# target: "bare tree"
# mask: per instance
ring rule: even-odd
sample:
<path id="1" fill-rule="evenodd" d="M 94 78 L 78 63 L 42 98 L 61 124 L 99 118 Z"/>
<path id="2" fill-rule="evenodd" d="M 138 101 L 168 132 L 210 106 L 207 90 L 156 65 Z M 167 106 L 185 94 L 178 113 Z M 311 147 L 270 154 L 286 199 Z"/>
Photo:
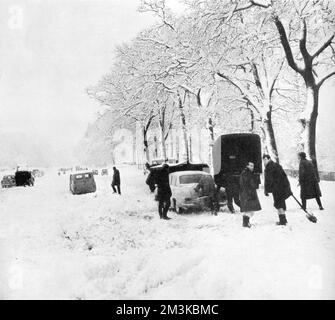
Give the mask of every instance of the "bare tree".
<path id="1" fill-rule="evenodd" d="M 158 120 L 161 136 L 161 141 L 162 157 L 167 160 L 167 156 L 166 141 L 173 127 L 173 124 L 175 116 L 175 102 L 173 101 L 168 101 L 170 100 L 169 96 L 166 96 L 165 99 L 157 99 L 158 111 Z"/>
<path id="2" fill-rule="evenodd" d="M 295 3 L 295 17 L 300 19 L 300 27 L 301 33 L 298 41 L 299 45 L 297 49 L 295 43 L 289 39 L 286 29 L 279 15 L 274 10 L 273 15 L 273 20 L 280 36 L 280 40 L 285 53 L 288 64 L 295 72 L 301 76 L 304 81 L 306 88 L 306 104 L 300 120 L 303 129 L 302 134 L 301 147 L 313 161 L 316 169 L 318 168 L 317 164 L 316 145 L 316 131 L 317 119 L 319 108 L 319 97 L 320 89 L 324 82 L 335 75 L 334 54 L 334 50 L 332 46 L 335 34 L 333 30 L 329 29 L 329 35 L 317 45 L 315 42 L 315 29 L 320 29 L 320 25 L 325 22 L 320 17 L 316 24 L 315 17 L 311 19 L 311 14 L 317 14 L 314 2 L 309 1 L 305 2 Z M 332 65 L 328 71 L 323 76 L 319 76 L 320 71 L 315 68 L 322 63 L 321 57 L 323 54 L 327 59 L 328 65 Z M 316 5 L 320 5 L 322 9 L 326 2 L 320 1 Z M 299 61 L 295 55 L 299 55 L 303 59 Z M 292 25 L 289 25 L 288 29 L 291 34 Z M 312 37 L 308 46 L 308 35 Z M 308 25 L 307 21 L 309 20 L 315 24 Z M 317 33 L 320 37 L 321 32 Z M 331 25 L 334 26 L 333 22 Z"/>

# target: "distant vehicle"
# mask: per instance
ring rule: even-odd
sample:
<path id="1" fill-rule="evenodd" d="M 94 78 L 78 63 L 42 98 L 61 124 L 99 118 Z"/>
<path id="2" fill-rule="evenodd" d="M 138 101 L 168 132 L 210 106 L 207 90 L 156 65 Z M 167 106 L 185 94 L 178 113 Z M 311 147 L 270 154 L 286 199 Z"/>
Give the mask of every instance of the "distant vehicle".
<path id="1" fill-rule="evenodd" d="M 70 177 L 70 191 L 74 194 L 80 194 L 91 193 L 96 191 L 96 185 L 93 174 L 92 172 L 82 172 L 84 173 L 79 173 L 71 174 Z"/>
<path id="2" fill-rule="evenodd" d="M 32 172 L 33 177 L 41 177 L 45 174 L 44 173 L 43 171 L 38 169 L 34 169 Z"/>
<path id="3" fill-rule="evenodd" d="M 89 169 L 86 167 L 76 166 L 75 169 L 77 171 L 86 171 Z"/>
<path id="4" fill-rule="evenodd" d="M 15 176 L 16 187 L 17 186 L 34 186 L 35 179 L 34 178 L 31 171 L 16 171 Z"/>
<path id="5" fill-rule="evenodd" d="M 172 193 L 171 200 L 172 207 L 177 213 L 181 213 L 188 209 L 202 209 L 210 207 L 210 203 L 211 199 L 209 194 L 205 194 L 195 191 L 195 188 L 198 184 L 200 180 L 203 176 L 207 176 L 206 182 L 210 184 L 212 188 L 215 189 L 214 179 L 210 174 L 203 171 L 180 171 L 169 174 L 169 180 Z"/>
<path id="6" fill-rule="evenodd" d="M 260 175 L 262 172 L 262 160 L 261 141 L 258 134 L 241 133 L 239 134 L 233 134 L 221 135 L 215 142 L 213 146 L 213 157 L 214 179 L 216 184 L 220 186 L 224 186 L 228 175 L 238 184 L 239 176 L 249 161 L 254 162 L 254 174 L 256 177 L 259 184 L 260 182 Z"/>
<path id="7" fill-rule="evenodd" d="M 98 170 L 92 170 L 93 175 L 98 175 L 99 174 Z"/>
<path id="8" fill-rule="evenodd" d="M 102 169 L 101 172 L 101 176 L 106 175 L 108 175 L 108 169 Z"/>
<path id="9" fill-rule="evenodd" d="M 2 188 L 10 188 L 16 186 L 15 175 L 7 175 L 3 176 L 3 177 L 1 181 L 1 184 Z"/>
<path id="10" fill-rule="evenodd" d="M 61 168 L 58 170 L 59 174 L 66 174 L 66 169 L 65 168 Z"/>

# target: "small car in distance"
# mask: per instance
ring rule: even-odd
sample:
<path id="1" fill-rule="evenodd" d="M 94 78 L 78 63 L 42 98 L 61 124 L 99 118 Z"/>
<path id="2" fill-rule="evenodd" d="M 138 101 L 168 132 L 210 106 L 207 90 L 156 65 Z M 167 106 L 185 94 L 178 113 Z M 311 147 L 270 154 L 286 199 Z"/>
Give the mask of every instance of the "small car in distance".
<path id="1" fill-rule="evenodd" d="M 180 171 L 176 172 L 170 173 L 169 178 L 170 185 L 172 193 L 171 199 L 171 203 L 172 207 L 177 213 L 181 213 L 189 209 L 203 209 L 206 207 L 210 207 L 211 195 L 195 190 L 199 183 L 202 178 L 206 175 L 206 183 L 210 185 L 208 189 L 214 190 L 215 186 L 213 177 L 209 173 L 202 171 Z"/>
<path id="2" fill-rule="evenodd" d="M 1 181 L 1 184 L 2 188 L 10 188 L 16 186 L 15 175 L 7 175 L 3 176 L 3 177 Z"/>
<path id="3" fill-rule="evenodd" d="M 34 169 L 32 172 L 33 177 L 41 177 L 45 174 L 44 173 L 43 171 L 38 169 Z"/>
<path id="4" fill-rule="evenodd" d="M 106 175 L 108 175 L 108 169 L 102 169 L 101 172 L 101 176 Z"/>
<path id="5" fill-rule="evenodd" d="M 71 174 L 70 177 L 70 191 L 74 194 L 81 194 L 92 193 L 96 191 L 96 185 L 93 174 L 92 172 L 82 172 L 84 173 L 79 173 Z"/>
<path id="6" fill-rule="evenodd" d="M 96 170 L 92 170 L 93 175 L 98 175 L 98 173 L 99 175 L 98 170 L 94 169 Z"/>

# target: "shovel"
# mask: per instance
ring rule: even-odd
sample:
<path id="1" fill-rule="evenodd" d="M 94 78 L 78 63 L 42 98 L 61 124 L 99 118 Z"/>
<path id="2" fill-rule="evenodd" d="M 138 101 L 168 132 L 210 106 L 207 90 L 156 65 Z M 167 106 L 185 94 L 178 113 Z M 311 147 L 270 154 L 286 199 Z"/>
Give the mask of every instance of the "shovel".
<path id="1" fill-rule="evenodd" d="M 293 193 L 291 194 L 292 196 L 299 205 L 300 207 L 306 214 L 307 219 L 312 222 L 315 223 L 317 222 L 317 218 L 311 213 L 310 213 L 305 209 L 304 209 L 302 205 L 299 201 L 293 194 Z"/>

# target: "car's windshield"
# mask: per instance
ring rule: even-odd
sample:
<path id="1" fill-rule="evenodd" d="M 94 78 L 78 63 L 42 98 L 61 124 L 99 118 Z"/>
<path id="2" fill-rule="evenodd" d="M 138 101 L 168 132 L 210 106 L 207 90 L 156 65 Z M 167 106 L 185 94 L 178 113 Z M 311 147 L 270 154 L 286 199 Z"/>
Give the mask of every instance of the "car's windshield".
<path id="1" fill-rule="evenodd" d="M 199 174 L 194 174 L 190 175 L 186 175 L 180 176 L 180 180 L 179 178 L 180 184 L 200 183 L 199 182 L 201 178 L 203 176 Z"/>

